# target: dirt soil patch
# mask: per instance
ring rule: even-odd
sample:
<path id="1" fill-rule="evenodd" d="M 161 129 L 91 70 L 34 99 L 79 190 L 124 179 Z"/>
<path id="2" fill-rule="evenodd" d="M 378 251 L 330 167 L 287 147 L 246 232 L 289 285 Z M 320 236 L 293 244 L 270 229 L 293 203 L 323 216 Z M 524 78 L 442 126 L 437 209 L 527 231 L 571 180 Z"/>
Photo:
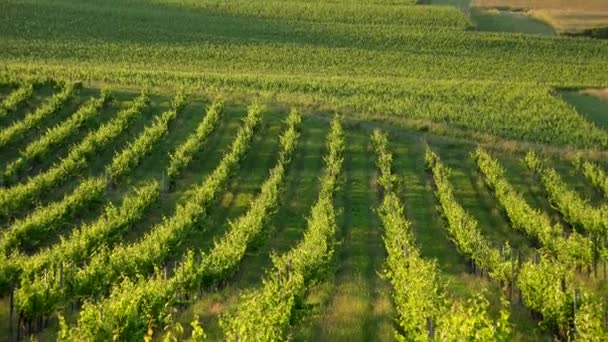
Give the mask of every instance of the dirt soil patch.
<path id="1" fill-rule="evenodd" d="M 608 27 L 608 1 L 604 0 L 580 0 L 576 1 L 568 0 L 473 0 L 472 5 L 476 7 L 506 9 L 514 11 L 526 11 L 530 16 L 548 23 L 558 32 L 563 33 L 575 33 L 597 28 Z"/>
<path id="2" fill-rule="evenodd" d="M 605 89 L 588 89 L 581 91 L 581 93 L 595 96 L 604 101 L 607 101 L 608 103 L 608 88 L 603 88 Z"/>

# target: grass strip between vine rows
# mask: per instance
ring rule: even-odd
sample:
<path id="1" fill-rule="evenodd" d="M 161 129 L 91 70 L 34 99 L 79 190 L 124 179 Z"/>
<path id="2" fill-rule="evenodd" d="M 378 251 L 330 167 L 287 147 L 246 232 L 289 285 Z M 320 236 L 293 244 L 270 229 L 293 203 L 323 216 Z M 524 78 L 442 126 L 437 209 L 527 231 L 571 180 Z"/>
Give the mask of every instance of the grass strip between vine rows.
<path id="1" fill-rule="evenodd" d="M 43 276 L 39 274 L 29 279 L 22 279 L 21 286 L 15 294 L 15 306 L 25 320 L 48 316 L 54 312 L 60 304 L 73 300 L 103 294 L 121 277 L 131 277 L 153 272 L 154 266 L 166 260 L 188 231 L 195 228 L 207 211 L 207 207 L 212 201 L 234 171 L 249 148 L 256 128 L 261 119 L 263 109 L 258 105 L 252 105 L 232 145 L 214 171 L 203 182 L 195 187 L 192 196 L 177 206 L 174 214 L 155 226 L 142 238 L 133 244 L 116 246 L 113 250 L 101 250 L 91 259 L 89 264 L 81 267 L 73 267 L 68 264 L 61 275 L 55 273 Z"/>
<path id="2" fill-rule="evenodd" d="M 533 171 L 540 176 L 540 180 L 547 193 L 548 199 L 562 215 L 565 220 L 574 227 L 581 230 L 586 231 L 594 243 L 594 251 L 604 253 L 603 258 L 608 258 L 608 252 L 606 249 L 605 244 L 608 237 L 608 203 L 598 207 L 593 206 L 588 200 L 584 199 L 574 190 L 565 183 L 555 169 L 543 166 L 543 163 L 534 151 L 529 151 L 524 160 L 529 169 Z"/>
<path id="3" fill-rule="evenodd" d="M 7 188 L 0 189 L 0 216 L 5 217 L 13 215 L 25 206 L 31 206 L 49 189 L 65 181 L 72 175 L 83 169 L 87 163 L 87 158 L 99 151 L 106 146 L 126 129 L 137 115 L 147 106 L 149 101 L 146 95 L 142 94 L 127 108 L 121 111 L 110 121 L 104 124 L 95 131 L 91 132 L 79 143 L 71 148 L 67 156 L 53 166 L 48 170 L 28 179 L 23 183 Z"/>
<path id="4" fill-rule="evenodd" d="M 291 156 L 297 145 L 299 135 L 297 131 L 301 118 L 297 111 L 292 111 L 287 120 L 288 127 L 279 139 L 281 147 L 277 164 L 270 172 L 268 178 L 261 187 L 261 192 L 252 203 L 247 213 L 230 223 L 227 232 L 214 246 L 209 253 L 203 254 L 196 260 L 193 252 L 189 251 L 175 269 L 173 276 L 167 279 L 159 271 L 151 278 L 142 278 L 135 282 L 127 279 L 113 287 L 109 297 L 97 303 L 88 303 L 81 312 L 78 326 L 63 333 L 71 340 L 119 338 L 132 338 L 143 339 L 150 327 L 157 327 L 163 323 L 161 319 L 169 314 L 172 307 L 179 302 L 178 294 L 195 292 L 200 286 L 228 278 L 236 270 L 246 251 L 249 244 L 260 233 L 277 203 L 280 190 Z"/>
<path id="5" fill-rule="evenodd" d="M 269 340 L 283 340 L 289 327 L 296 298 L 302 294 L 309 282 L 329 261 L 333 254 L 333 240 L 337 227 L 333 200 L 343 162 L 344 136 L 340 119 L 336 116 L 331 125 L 327 140 L 327 148 L 324 173 L 321 179 L 321 188 L 317 202 L 313 205 L 303 240 L 295 247 L 281 256 L 273 256 L 273 268 L 266 274 L 262 287 L 243 295 L 236 311 L 221 318 L 220 324 L 228 340 L 264 341 Z"/>
<path id="6" fill-rule="evenodd" d="M 39 107 L 32 113 L 27 114 L 22 120 L 18 121 L 7 127 L 0 130 L 0 147 L 4 147 L 28 130 L 36 126 L 46 118 L 55 113 L 69 100 L 72 98 L 77 88 L 77 84 L 68 84 L 58 93 L 53 96 L 46 102 Z"/>
<path id="7" fill-rule="evenodd" d="M 599 190 L 603 193 L 605 199 L 608 200 L 608 175 L 605 170 L 601 168 L 598 164 L 588 161 L 583 161 L 581 156 L 577 156 L 573 164 L 580 170 L 587 180 Z"/>
<path id="8" fill-rule="evenodd" d="M 56 126 L 50 129 L 37 140 L 26 146 L 24 150 L 20 151 L 20 157 L 8 164 L 3 175 L 5 178 L 10 178 L 17 174 L 24 169 L 28 162 L 34 160 L 39 160 L 48 157 L 49 151 L 53 146 L 61 144 L 66 139 L 70 136 L 77 133 L 79 128 L 87 121 L 95 117 L 110 98 L 110 94 L 103 90 L 101 96 L 96 99 L 92 99 L 82 106 L 69 118 Z"/>
<path id="9" fill-rule="evenodd" d="M 17 107 L 28 99 L 33 95 L 33 88 L 34 88 L 32 83 L 27 82 L 20 85 L 15 91 L 11 92 L 8 96 L 0 105 L 0 118 L 4 118 L 10 113 L 14 111 Z"/>
<path id="10" fill-rule="evenodd" d="M 380 172 L 378 182 L 385 193 L 377 212 L 384 228 L 384 242 L 387 253 L 386 274 L 393 288 L 392 296 L 398 315 L 397 321 L 399 328 L 394 332 L 398 340 L 420 341 L 430 339 L 453 341 L 462 339 L 472 341 L 508 341 L 510 337 L 509 311 L 505 307 L 505 301 L 503 300 L 499 320 L 493 320 L 488 313 L 489 301 L 480 294 L 465 303 L 448 298 L 439 276 L 439 271 L 436 262 L 423 259 L 416 245 L 410 222 L 406 219 L 403 207 L 395 189 L 398 185 L 398 177 L 392 173 L 392 155 L 389 151 L 387 135 L 375 130 L 371 137 L 377 160 L 376 164 Z"/>
<path id="11" fill-rule="evenodd" d="M 486 183 L 493 191 L 497 200 L 509 219 L 513 228 L 524 233 L 541 244 L 548 252 L 570 268 L 588 266 L 593 263 L 593 253 L 591 240 L 575 232 L 566 237 L 564 229 L 559 223 L 553 224 L 547 214 L 531 207 L 520 194 L 516 192 L 505 176 L 505 170 L 496 159 L 492 158 L 485 150 L 479 148 L 472 154 Z"/>
<path id="12" fill-rule="evenodd" d="M 92 206 L 96 200 L 100 200 L 105 194 L 105 190 L 108 184 L 104 177 L 91 177 L 82 181 L 76 189 L 62 200 L 40 208 L 24 219 L 18 220 L 3 234 L 3 238 L 0 242 L 0 252 L 7 255 L 15 249 L 25 250 L 33 248 L 49 234 L 55 232 L 61 227 L 70 223 L 79 210 Z M 111 171 L 112 177 L 111 181 L 115 181 L 117 177 L 123 176 L 132 170 L 141 160 L 168 131 L 170 122 L 176 117 L 177 112 L 183 105 L 185 98 L 179 93 L 174 100 L 174 108 L 164 113 L 153 123 L 145 128 L 143 132 L 136 138 L 134 142 L 115 155 L 107 169 Z"/>

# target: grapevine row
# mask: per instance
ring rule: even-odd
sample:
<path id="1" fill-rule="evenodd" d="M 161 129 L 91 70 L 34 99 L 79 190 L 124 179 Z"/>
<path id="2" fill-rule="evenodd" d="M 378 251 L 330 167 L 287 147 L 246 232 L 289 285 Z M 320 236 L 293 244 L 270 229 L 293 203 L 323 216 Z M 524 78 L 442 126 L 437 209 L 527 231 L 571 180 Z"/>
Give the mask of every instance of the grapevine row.
<path id="1" fill-rule="evenodd" d="M 195 262 L 194 253 L 189 252 L 181 262 L 176 266 L 174 274 L 169 280 L 157 273 L 155 277 L 134 282 L 126 280 L 114 287 L 108 298 L 96 304 L 91 303 L 86 305 L 81 312 L 78 326 L 65 334 L 74 340 L 121 338 L 143 338 L 149 326 L 158 326 L 161 318 L 169 314 L 168 310 L 178 301 L 175 294 L 195 292 L 196 288 L 204 283 L 217 282 L 227 278 L 236 268 L 243 257 L 250 242 L 258 235 L 277 203 L 279 191 L 284 178 L 287 166 L 296 147 L 299 135 L 296 130 L 301 120 L 298 111 L 292 111 L 287 120 L 288 128 L 280 138 L 281 148 L 277 164 L 270 172 L 269 178 L 262 185 L 260 195 L 252 202 L 248 212 L 235 221 L 229 224 L 228 232 L 217 242 L 209 253 L 202 255 L 198 262 Z"/>
<path id="2" fill-rule="evenodd" d="M 82 169 L 86 165 L 87 159 L 91 157 L 114 139 L 128 127 L 130 123 L 148 104 L 148 98 L 143 94 L 134 101 L 130 107 L 119 112 L 115 118 L 104 124 L 97 130 L 88 134 L 80 143 L 71 148 L 67 156 L 48 170 L 29 179 L 25 182 L 9 188 L 0 189 L 0 216 L 4 217 L 12 215 L 22 207 L 26 205 L 31 204 L 40 198 L 42 194 L 53 186 L 65 181 L 68 177 Z"/>
<path id="3" fill-rule="evenodd" d="M 519 273 L 518 286 L 522 292 L 524 303 L 530 308 L 542 314 L 544 322 L 557 330 L 562 338 L 574 339 L 582 341 L 595 340 L 600 341 L 608 338 L 608 331 L 604 322 L 603 314 L 605 309 L 592 294 L 582 292 L 580 299 L 574 284 L 576 276 L 575 270 L 552 257 L 544 254 L 539 262 L 527 262 Z M 607 215 L 600 210 L 593 207 L 565 184 L 557 172 L 553 169 L 543 167 L 542 162 L 532 150 L 526 156 L 524 160 L 529 168 L 539 174 L 542 183 L 548 194 L 549 199 L 557 208 L 569 223 L 586 230 L 595 237 L 602 234 L 602 216 Z"/>
<path id="4" fill-rule="evenodd" d="M 509 312 L 503 309 L 499 321 L 492 320 L 488 314 L 488 302 L 481 296 L 466 304 L 446 298 L 439 277 L 439 273 L 436 263 L 422 258 L 416 245 L 410 223 L 405 217 L 403 207 L 394 189 L 397 177 L 392 173 L 392 155 L 388 149 L 388 135 L 375 130 L 371 137 L 377 160 L 376 164 L 380 171 L 378 182 L 384 190 L 384 197 L 378 209 L 378 214 L 384 228 L 384 242 L 387 253 L 387 269 L 386 274 L 393 287 L 392 296 L 398 316 L 399 331 L 395 333 L 400 337 L 402 333 L 405 339 L 418 341 L 435 338 L 439 340 L 469 340 L 492 341 L 508 340 L 510 335 Z"/>
<path id="5" fill-rule="evenodd" d="M 120 152 L 115 155 L 111 163 L 106 169 L 106 175 L 114 182 L 118 180 L 128 172 L 140 162 L 141 158 L 153 149 L 155 143 L 166 134 L 169 128 L 169 124 L 176 118 L 178 112 L 182 109 L 185 104 L 186 97 L 181 92 L 172 100 L 172 109 L 163 113 L 160 117 L 156 117 L 154 123 L 145 128 L 144 132 L 132 143 Z"/>
<path id="6" fill-rule="evenodd" d="M 599 342 L 608 340 L 608 330 L 606 327 L 605 317 L 603 314 L 607 311 L 606 304 L 601 302 L 597 297 L 586 293 L 583 293 L 581 297 L 582 304 L 576 313 L 574 321 L 575 333 L 575 337 L 577 341 L 595 341 Z"/>
<path id="7" fill-rule="evenodd" d="M 196 129 L 194 133 L 190 135 L 184 144 L 180 145 L 170 157 L 170 164 L 167 169 L 167 174 L 170 179 L 177 177 L 190 162 L 195 154 L 205 142 L 210 133 L 212 132 L 220 118 L 222 113 L 223 103 L 222 101 L 215 101 L 208 109 L 205 117 Z"/>
<path id="8" fill-rule="evenodd" d="M 543 315 L 543 322 L 559 331 L 560 335 L 565 336 L 572 333 L 570 328 L 576 316 L 572 310 L 573 306 L 574 290 L 571 286 L 575 270 L 569 265 L 558 260 L 553 256 L 543 254 L 539 261 L 531 260 L 525 263 L 517 273 L 517 286 L 522 294 L 524 304 L 529 308 Z M 442 170 L 443 176 L 438 177 L 437 166 L 440 162 L 437 156 L 427 148 L 427 161 L 429 165 L 435 165 L 433 171 L 439 193 L 441 181 L 436 180 L 441 177 L 447 182 L 447 172 Z M 491 277 L 502 282 L 510 279 L 499 275 L 508 274 L 508 263 L 502 262 L 503 272 L 497 273 L 489 271 Z M 469 229 L 476 229 L 476 222 L 470 217 L 462 217 L 452 221 L 464 223 L 461 225 L 466 227 L 467 221 Z M 494 259 L 499 258 L 499 252 L 494 249 Z M 458 211 L 464 212 L 460 205 L 454 204 L 453 206 L 459 207 Z M 446 207 L 439 195 L 442 208 Z M 513 273 L 513 265 L 511 260 L 511 273 Z M 511 280 L 516 275 L 510 274 Z M 583 326 L 575 329 L 584 330 Z"/>
<path id="9" fill-rule="evenodd" d="M 549 200 L 560 212 L 566 221 L 575 227 L 580 228 L 586 231 L 594 238 L 605 238 L 608 234 L 608 205 L 598 208 L 591 205 L 588 200 L 582 198 L 563 181 L 555 169 L 543 167 L 543 163 L 537 156 L 534 151 L 530 151 L 525 158 L 525 162 L 530 169 L 540 175 L 540 179 L 547 193 Z"/>
<path id="10" fill-rule="evenodd" d="M 498 202 L 507 215 L 514 229 L 525 232 L 529 236 L 535 239 L 554 256 L 563 263 L 572 268 L 591 265 L 593 261 L 593 246 L 589 239 L 575 232 L 568 237 L 564 237 L 564 229 L 558 222 L 553 226 L 547 214 L 531 207 L 522 196 L 514 189 L 505 176 L 505 171 L 498 161 L 494 159 L 482 148 L 478 148 L 472 155 L 476 161 L 486 183 L 493 191 Z"/>
<path id="11" fill-rule="evenodd" d="M 293 153 L 297 146 L 299 138 L 298 128 L 301 122 L 301 117 L 298 111 L 292 110 L 287 119 L 287 130 L 279 137 L 280 149 L 277 165 L 270 172 L 269 176 L 262 186 L 259 195 L 252 203 L 248 212 L 233 222 L 229 222 L 229 229 L 227 234 L 214 244 L 210 252 L 203 257 L 199 272 L 204 279 L 205 284 L 217 282 L 227 278 L 232 274 L 243 257 L 248 246 L 258 235 L 277 204 L 280 188 L 283 183 Z"/>
<path id="12" fill-rule="evenodd" d="M 91 177 L 86 179 L 70 194 L 65 196 L 63 200 L 38 209 L 25 219 L 16 221 L 4 234 L 0 244 L 0 252 L 7 256 L 13 250 L 25 250 L 33 248 L 47 235 L 59 229 L 62 225 L 69 224 L 75 213 L 102 198 L 107 185 L 106 179 L 99 177 Z M 146 128 L 142 134 L 137 138 L 135 143 L 126 148 L 114 158 L 114 163 L 119 156 L 123 158 L 128 155 L 131 159 L 127 165 L 123 164 L 121 170 L 123 175 L 134 168 L 146 152 L 152 148 L 154 143 L 168 130 L 168 122 L 176 116 L 176 108 L 183 106 L 184 98 L 180 93 L 174 101 L 175 108 L 162 115 L 161 119 Z M 133 148 L 142 146 L 146 148 Z"/>
<path id="13" fill-rule="evenodd" d="M 69 136 L 75 134 L 82 124 L 96 116 L 103 106 L 110 99 L 110 93 L 103 91 L 101 95 L 98 99 L 92 99 L 84 105 L 68 119 L 47 131 L 44 135 L 37 140 L 29 144 L 24 150 L 20 152 L 20 157 L 8 164 L 4 173 L 4 177 L 11 177 L 19 172 L 25 166 L 28 161 L 44 158 L 48 154 L 51 147 L 61 144 Z"/>
<path id="14" fill-rule="evenodd" d="M 18 89 L 9 94 L 7 98 L 0 104 L 0 118 L 6 117 L 9 113 L 14 111 L 19 105 L 31 97 L 33 93 L 33 83 L 22 83 Z"/>
<path id="15" fill-rule="evenodd" d="M 497 280 L 505 282 L 510 281 L 513 275 L 511 264 L 505 261 L 500 251 L 492 246 L 489 241 L 484 238 L 478 228 L 478 223 L 457 201 L 454 195 L 453 187 L 449 179 L 450 170 L 444 166 L 437 155 L 427 146 L 425 158 L 427 167 L 431 170 L 436 188 L 435 194 L 439 201 L 442 214 L 446 218 L 447 229 L 451 238 L 461 252 L 477 264 L 481 268 L 488 271 L 491 277 Z"/>
<path id="16" fill-rule="evenodd" d="M 71 236 L 44 253 L 40 253 L 26 262 L 24 267 L 31 275 L 52 264 L 70 261 L 79 266 L 91 252 L 103 243 L 107 247 L 112 247 L 127 228 L 142 217 L 145 210 L 157 199 L 160 192 L 160 186 L 158 182 L 152 181 L 135 190 L 135 194 L 124 198 L 120 208 L 115 208 L 111 203 L 106 207 L 104 216 L 94 223 L 74 232 Z M 181 94 L 172 103 L 181 105 Z"/>
<path id="17" fill-rule="evenodd" d="M 605 198 L 608 198 L 608 175 L 598 164 L 588 161 L 582 161 L 580 156 L 575 159 L 574 164 L 593 185 L 603 193 Z"/>
<path id="18" fill-rule="evenodd" d="M 82 182 L 73 193 L 65 197 L 63 201 L 58 202 L 34 211 L 27 219 L 16 221 L 0 243 L 1 250 L 5 250 L 5 256 L 16 247 L 28 248 L 42 240 L 45 234 L 68 222 L 75 212 L 102 197 L 103 191 L 107 185 L 106 181 L 100 178 L 90 178 Z M 84 234 L 79 233 L 67 240 L 63 240 L 59 249 L 65 249 L 64 244 L 70 248 L 88 246 L 78 252 L 82 254 L 97 246 L 103 240 L 98 237 L 109 236 L 125 224 L 118 223 L 101 229 L 94 226 L 85 228 L 88 233 Z M 17 278 L 12 275 L 16 272 L 2 272 L 12 267 L 6 261 L 0 258 L 0 288 L 4 291 L 8 290 L 8 285 L 14 286 L 14 282 Z M 152 189 L 146 190 L 151 186 L 147 186 L 141 191 L 144 201 L 140 205 L 148 206 L 156 196 L 149 195 L 154 193 Z M 47 260 L 43 252 L 41 257 L 36 258 Z M 26 267 L 30 272 L 34 267 L 30 265 Z M 111 204 L 106 210 L 113 210 Z M 152 143 L 151 139 L 147 140 Z"/>
<path id="19" fill-rule="evenodd" d="M 61 278 L 56 274 L 43 276 L 38 274 L 29 279 L 22 279 L 21 287 L 15 294 L 15 306 L 26 319 L 46 316 L 54 312 L 58 305 L 77 298 L 86 297 L 106 292 L 111 285 L 121 276 L 129 277 L 151 272 L 154 266 L 163 262 L 191 229 L 195 228 L 197 223 L 205 215 L 207 208 L 238 165 L 243 156 L 248 150 L 256 127 L 261 119 L 261 106 L 253 105 L 250 110 L 230 149 L 216 168 L 203 182 L 194 189 L 192 197 L 186 202 L 177 206 L 175 213 L 154 227 L 138 242 L 128 245 L 119 245 L 111 251 L 101 251 L 92 257 L 89 264 L 81 267 L 67 267 Z"/>
<path id="20" fill-rule="evenodd" d="M 7 256 L 15 250 L 27 251 L 36 247 L 48 234 L 69 223 L 74 215 L 78 212 L 90 206 L 94 201 L 99 200 L 103 197 L 105 188 L 105 183 L 103 179 L 95 178 L 89 178 L 80 183 L 78 187 L 70 194 L 66 195 L 62 200 L 36 210 L 26 218 L 15 221 L 10 227 L 3 232 L 0 241 L 0 253 Z"/>
<path id="21" fill-rule="evenodd" d="M 106 206 L 102 215 L 95 221 L 71 232 L 69 236 L 52 246 L 42 250 L 31 256 L 20 253 L 15 253 L 8 257 L 0 255 L 0 285 L 1 293 L 5 293 L 8 289 L 17 285 L 21 274 L 25 273 L 25 278 L 30 278 L 49 268 L 56 269 L 65 263 L 70 262 L 76 265 L 81 265 L 100 245 L 110 247 L 117 242 L 117 237 L 130 226 L 142 218 L 145 211 L 158 197 L 160 188 L 158 182 L 153 181 L 147 183 L 135 190 L 133 194 L 125 196 L 119 208 L 110 203 Z"/>
<path id="22" fill-rule="evenodd" d="M 582 291 L 580 295 L 574 284 L 576 275 L 574 271 L 551 256 L 543 255 L 539 262 L 529 261 L 524 264 L 519 273 L 517 284 L 522 294 L 524 304 L 529 308 L 541 314 L 545 325 L 557 331 L 562 340 L 573 339 L 583 341 L 605 341 L 608 337 L 605 321 L 605 309 L 596 296 Z"/>
<path id="23" fill-rule="evenodd" d="M 91 205 L 96 200 L 101 199 L 107 184 L 103 178 L 97 177 L 91 177 L 86 179 L 70 194 L 66 196 L 63 200 L 37 210 L 25 219 L 16 221 L 4 235 L 4 239 L 0 241 L 0 251 L 6 255 L 14 249 L 26 249 L 33 248 L 45 235 L 54 231 L 64 224 L 68 223 L 77 211 Z M 163 114 L 154 124 L 147 127 L 141 135 L 136 139 L 134 144 L 128 146 L 113 158 L 112 163 L 108 169 L 112 169 L 115 165 L 120 165 L 112 174 L 115 179 L 119 174 L 123 175 L 130 171 L 138 164 L 140 160 L 168 130 L 168 124 L 176 115 L 175 108 Z M 184 97 L 178 95 L 180 107 Z"/>
<path id="24" fill-rule="evenodd" d="M 24 119 L 16 122 L 0 131 L 0 147 L 3 147 L 28 130 L 38 125 L 39 123 L 52 114 L 57 112 L 67 101 L 71 99 L 76 89 L 76 84 L 68 84 L 58 93 L 52 97 L 40 107 L 33 112 L 26 115 Z"/>
<path id="25" fill-rule="evenodd" d="M 342 168 L 344 143 L 343 129 L 340 120 L 337 116 L 332 123 L 328 137 L 327 146 L 328 151 L 325 160 L 325 170 L 321 180 L 321 188 L 318 199 L 312 208 L 306 231 L 303 239 L 297 246 L 281 256 L 273 256 L 273 268 L 265 277 L 262 288 L 242 296 L 236 312 L 221 318 L 220 324 L 228 340 L 283 340 L 291 319 L 296 299 L 303 293 L 312 277 L 329 261 L 333 254 L 333 237 L 337 228 L 333 199 L 333 195 L 337 187 L 338 178 Z"/>

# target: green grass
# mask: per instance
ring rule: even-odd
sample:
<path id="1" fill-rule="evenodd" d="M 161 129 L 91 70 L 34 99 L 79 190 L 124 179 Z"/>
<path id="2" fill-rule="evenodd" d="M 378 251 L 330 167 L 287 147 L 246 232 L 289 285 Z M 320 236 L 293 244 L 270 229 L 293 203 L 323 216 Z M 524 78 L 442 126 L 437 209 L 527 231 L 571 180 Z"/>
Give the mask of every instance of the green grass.
<path id="1" fill-rule="evenodd" d="M 477 29 L 481 31 L 518 33 L 543 35 L 547 36 L 556 35 L 555 31 L 551 26 L 544 22 L 533 18 L 523 13 L 507 11 L 487 10 L 474 8 L 471 13 L 471 17 L 475 24 Z"/>
<path id="2" fill-rule="evenodd" d="M 16 90 L 18 88 L 16 87 L 8 84 L 4 84 L 0 86 L 0 101 L 4 101 L 5 99 L 11 92 Z"/>
<path id="3" fill-rule="evenodd" d="M 447 5 L 454 6 L 461 9 L 465 10 L 469 8 L 471 0 L 422 0 L 421 3 L 427 3 L 433 5 Z"/>
<path id="4" fill-rule="evenodd" d="M 595 96 L 574 91 L 564 91 L 559 93 L 563 99 L 576 108 L 576 110 L 589 120 L 604 129 L 608 129 L 608 101 L 603 100 Z"/>
<path id="5" fill-rule="evenodd" d="M 344 167 L 345 174 L 340 197 L 337 201 L 339 207 L 343 207 L 342 222 L 342 229 L 339 233 L 335 267 L 325 283 L 321 283 L 308 294 L 304 304 L 312 308 L 295 331 L 295 340 L 348 341 L 390 340 L 392 335 L 392 305 L 390 299 L 390 290 L 387 284 L 376 275 L 383 273 L 383 260 L 385 256 L 379 223 L 375 210 L 377 206 L 377 187 L 375 183 L 375 167 L 373 156 L 369 149 L 368 132 L 354 126 L 348 128 Z"/>

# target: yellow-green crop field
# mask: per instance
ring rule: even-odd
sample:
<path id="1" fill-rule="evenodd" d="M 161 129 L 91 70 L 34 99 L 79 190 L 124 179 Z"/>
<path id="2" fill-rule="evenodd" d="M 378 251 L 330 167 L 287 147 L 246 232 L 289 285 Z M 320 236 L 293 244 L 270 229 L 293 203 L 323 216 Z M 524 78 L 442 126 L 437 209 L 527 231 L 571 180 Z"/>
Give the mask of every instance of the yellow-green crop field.
<path id="1" fill-rule="evenodd" d="M 608 41 L 591 37 L 538 34 L 530 18 L 479 15 L 466 0 L 233 0 L 0 0 L 0 341 L 394 341 L 607 341 L 608 333 Z"/>

